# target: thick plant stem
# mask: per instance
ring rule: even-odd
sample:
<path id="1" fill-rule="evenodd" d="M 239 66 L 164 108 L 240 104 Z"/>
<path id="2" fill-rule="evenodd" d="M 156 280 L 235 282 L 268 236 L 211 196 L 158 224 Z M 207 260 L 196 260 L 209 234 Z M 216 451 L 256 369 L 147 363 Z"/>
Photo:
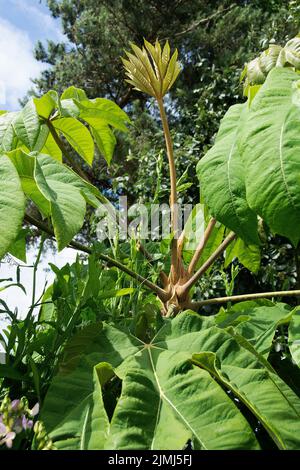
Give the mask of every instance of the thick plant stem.
<path id="1" fill-rule="evenodd" d="M 90 179 L 70 155 L 64 143 L 60 138 L 55 129 L 51 121 L 47 119 L 46 124 L 55 142 L 62 152 L 65 158 L 69 164 L 76 172 L 76 173 L 88 182 L 90 182 Z"/>
<path id="2" fill-rule="evenodd" d="M 203 251 L 211 234 L 216 223 L 216 219 L 212 218 L 209 222 L 201 240 L 197 248 L 189 265 L 187 270 L 188 274 L 188 275 L 192 275 L 200 258 Z"/>
<path id="3" fill-rule="evenodd" d="M 116 267 L 130 276 L 155 293 L 159 298 L 163 302 L 167 301 L 169 296 L 168 296 L 167 292 L 162 289 L 158 286 L 142 276 L 126 267 L 121 263 L 114 259 L 106 255 L 97 252 L 97 257 L 103 261 L 104 261 L 110 266 Z M 52 237 L 55 237 L 53 230 L 46 224 L 34 218 L 27 213 L 24 220 L 46 233 Z M 84 252 L 88 254 L 92 254 L 92 250 L 93 249 L 73 240 L 69 244 L 69 246 L 78 250 Z"/>
<path id="4" fill-rule="evenodd" d="M 170 178 L 170 184 L 171 188 L 170 193 L 171 222 L 171 226 L 173 234 L 173 238 L 171 248 L 171 277 L 174 283 L 177 281 L 177 277 L 179 261 L 178 250 L 178 214 L 177 199 L 176 176 L 175 163 L 173 150 L 173 146 L 171 137 L 167 118 L 164 107 L 162 98 L 157 99 L 158 104 L 163 127 L 166 145 L 168 160 L 169 164 Z"/>
<path id="5" fill-rule="evenodd" d="M 181 300 L 185 298 L 189 291 L 198 280 L 207 270 L 214 262 L 225 250 L 226 248 L 236 237 L 235 233 L 231 232 L 223 241 L 215 251 L 206 261 L 199 269 L 184 285 L 178 286 L 177 291 L 178 298 Z"/>
<path id="6" fill-rule="evenodd" d="M 238 295 L 226 297 L 214 298 L 196 302 L 191 302 L 188 307 L 194 310 L 206 305 L 221 304 L 228 302 L 235 302 L 251 300 L 256 299 L 266 298 L 279 297 L 285 297 L 300 296 L 300 290 L 295 290 L 293 291 L 279 291 L 269 292 L 257 293 Z"/>

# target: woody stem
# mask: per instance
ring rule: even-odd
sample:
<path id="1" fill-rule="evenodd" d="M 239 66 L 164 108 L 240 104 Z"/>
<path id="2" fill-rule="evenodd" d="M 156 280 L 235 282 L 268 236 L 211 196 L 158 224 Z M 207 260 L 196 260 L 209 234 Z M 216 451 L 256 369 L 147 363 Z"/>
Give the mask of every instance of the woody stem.
<path id="1" fill-rule="evenodd" d="M 184 284 L 180 286 L 177 291 L 178 296 L 181 300 L 185 298 L 192 287 L 215 261 L 219 257 L 220 257 L 227 247 L 236 237 L 235 232 L 230 232 L 230 233 L 219 246 L 206 261 L 192 277 Z"/>

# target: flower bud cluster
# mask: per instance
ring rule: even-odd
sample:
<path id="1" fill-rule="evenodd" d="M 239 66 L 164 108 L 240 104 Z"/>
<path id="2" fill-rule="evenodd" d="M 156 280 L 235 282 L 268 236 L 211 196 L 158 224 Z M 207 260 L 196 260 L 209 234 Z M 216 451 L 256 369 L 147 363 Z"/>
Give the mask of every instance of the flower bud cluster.
<path id="1" fill-rule="evenodd" d="M 32 430 L 34 417 L 39 413 L 39 405 L 37 402 L 34 407 L 30 410 L 27 398 L 25 397 L 11 401 L 8 395 L 6 395 L 0 405 L 0 446 L 4 445 L 8 448 L 12 448 L 14 440 L 18 434 Z"/>

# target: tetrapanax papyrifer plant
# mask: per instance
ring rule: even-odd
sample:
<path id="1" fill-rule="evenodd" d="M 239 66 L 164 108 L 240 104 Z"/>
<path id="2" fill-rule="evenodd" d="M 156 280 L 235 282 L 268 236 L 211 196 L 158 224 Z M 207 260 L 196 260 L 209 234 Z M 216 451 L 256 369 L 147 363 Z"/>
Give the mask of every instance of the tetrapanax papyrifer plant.
<path id="1" fill-rule="evenodd" d="M 0 176 L 3 183 L 0 189 L 0 223 L 6 229 L 0 232 L 0 251 L 21 256 L 20 243 L 15 244 L 24 215 L 25 199 L 36 205 L 44 220 L 26 212 L 25 220 L 58 241 L 59 250 L 68 245 L 91 255 L 87 275 L 78 262 L 61 270 L 53 267 L 58 278 L 45 298 L 52 305 L 43 311 L 44 328 L 55 328 L 60 351 L 64 345 L 64 354 L 57 362 L 57 373 L 51 382 L 41 413 L 40 437 L 48 435 L 49 442 L 59 449 L 184 449 L 188 442 L 194 449 L 256 449 L 265 448 L 300 449 L 300 391 L 296 380 L 291 380 L 278 364 L 274 369 L 269 359 L 283 346 L 285 353 L 280 357 L 293 373 L 293 379 L 299 378 L 300 309 L 281 303 L 273 303 L 265 298 L 300 295 L 300 291 L 284 291 L 232 296 L 232 284 L 226 286 L 229 296 L 192 302 L 192 289 L 213 263 L 225 253 L 225 265 L 237 258 L 246 266 L 259 265 L 259 246 L 266 230 L 288 237 L 296 247 L 300 239 L 300 199 L 299 170 L 300 139 L 298 53 L 298 37 L 281 49 L 273 47 L 245 69 L 247 101 L 230 108 L 223 119 L 214 144 L 197 166 L 205 209 L 205 229 L 203 235 L 193 234 L 198 247 L 191 252 L 186 246 L 191 234 L 189 220 L 180 234 L 178 223 L 178 192 L 172 140 L 163 99 L 180 72 L 176 50 L 172 55 L 167 42 L 162 49 L 158 41 L 153 45 L 146 41 L 142 49 L 134 45 L 123 61 L 130 84 L 157 101 L 163 127 L 170 172 L 171 237 L 168 269 L 155 269 L 155 260 L 140 240 L 130 242 L 130 255 L 116 243 L 112 250 L 114 257 L 105 253 L 102 246 L 85 246 L 72 239 L 83 223 L 87 203 L 96 208 L 105 198 L 90 182 L 87 174 L 69 152 L 70 145 L 90 166 L 93 161 L 95 143 L 109 163 L 115 143 L 114 129 L 126 131 L 127 115 L 107 99 L 89 100 L 83 90 L 71 87 L 60 98 L 54 91 L 30 102 L 18 113 L 5 113 L 0 116 Z M 152 294 L 151 301 L 142 298 L 140 315 L 121 319 L 111 316 L 95 317 L 85 326 L 77 322 L 79 316 L 89 318 L 86 309 L 110 295 L 107 286 L 114 285 L 113 296 L 122 296 L 115 268 L 137 281 Z M 22 382 L 21 376 L 9 353 L 2 371 Z M 207 318 L 201 308 L 205 305 L 226 303 L 228 307 Z M 145 266 L 134 262 L 137 249 L 145 256 L 151 277 L 144 273 Z M 7 333 L 7 339 L 2 338 L 9 352 L 14 337 Z M 162 315 L 156 316 L 155 305 L 159 302 Z M 105 263 L 105 270 L 96 268 L 99 261 Z M 60 342 L 67 330 L 70 340 Z M 254 78 L 254 71 L 259 65 L 258 78 Z M 37 362 L 41 359 L 34 349 L 34 357 Z"/>

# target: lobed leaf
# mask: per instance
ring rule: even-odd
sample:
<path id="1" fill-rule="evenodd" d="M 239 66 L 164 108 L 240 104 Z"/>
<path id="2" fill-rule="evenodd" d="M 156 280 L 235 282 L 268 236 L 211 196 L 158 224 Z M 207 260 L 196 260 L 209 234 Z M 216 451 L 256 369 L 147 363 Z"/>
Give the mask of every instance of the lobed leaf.
<path id="1" fill-rule="evenodd" d="M 67 425 L 70 430 L 69 439 L 77 439 L 76 449 L 85 431 L 82 418 L 77 417 L 73 424 L 73 418 L 84 405 L 95 389 L 90 385 L 96 369 L 101 376 L 101 370 L 105 370 L 102 388 L 114 375 L 122 379 L 121 395 L 116 404 L 107 435 L 93 441 L 94 448 L 123 449 L 182 449 L 190 438 L 196 447 L 203 449 L 258 449 L 259 445 L 249 424 L 234 401 L 230 399 L 224 388 L 230 390 L 261 422 L 279 448 L 299 448 L 300 399 L 274 373 L 272 368 L 250 343 L 233 330 L 225 330 L 215 326 L 214 319 L 202 317 L 192 312 L 186 312 L 179 315 L 172 321 L 167 321 L 150 343 L 145 343 L 127 332 L 110 325 L 104 325 L 101 331 L 92 325 L 81 331 L 67 346 L 65 359 L 46 397 L 43 413 L 43 420 L 55 443 L 60 448 L 67 448 L 62 431 Z M 71 390 L 75 375 L 77 388 L 81 376 L 81 384 L 69 399 L 60 399 L 62 389 Z M 101 398 L 98 403 L 97 414 L 105 415 L 105 407 Z"/>
<path id="2" fill-rule="evenodd" d="M 247 119 L 243 126 L 240 141 L 240 148 L 245 168 L 245 176 L 247 200 L 251 209 L 261 216 L 273 232 L 288 237 L 296 245 L 300 239 L 300 187 L 297 175 L 300 169 L 300 162 L 298 156 L 300 149 L 300 122 L 299 107 L 292 101 L 293 83 L 299 79 L 299 75 L 291 69 L 276 67 L 269 74 L 265 82 L 253 100 Z"/>

